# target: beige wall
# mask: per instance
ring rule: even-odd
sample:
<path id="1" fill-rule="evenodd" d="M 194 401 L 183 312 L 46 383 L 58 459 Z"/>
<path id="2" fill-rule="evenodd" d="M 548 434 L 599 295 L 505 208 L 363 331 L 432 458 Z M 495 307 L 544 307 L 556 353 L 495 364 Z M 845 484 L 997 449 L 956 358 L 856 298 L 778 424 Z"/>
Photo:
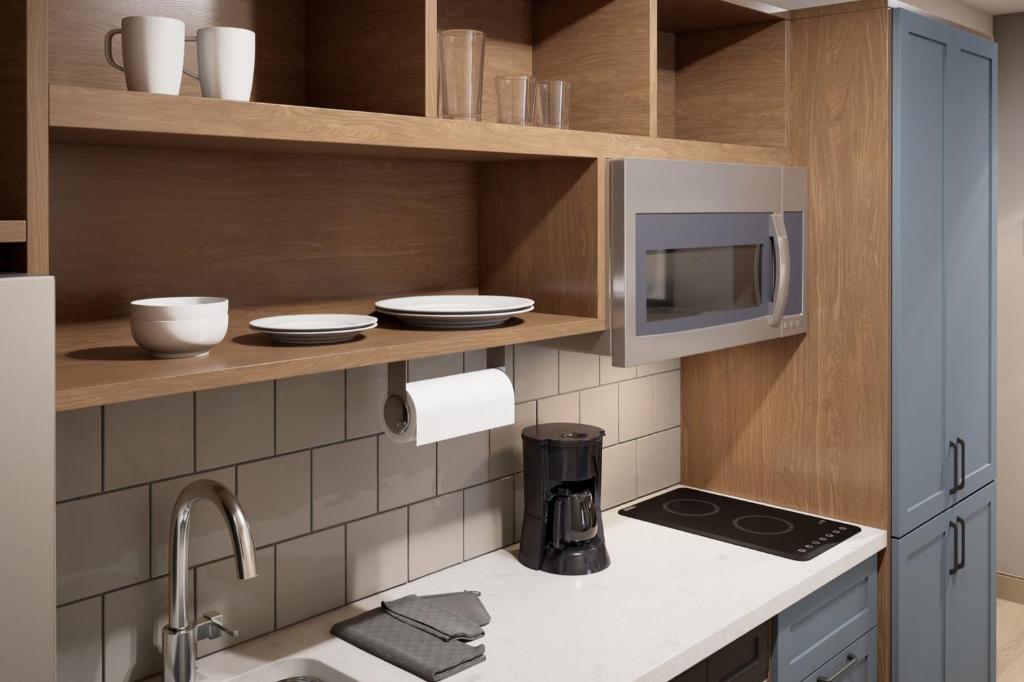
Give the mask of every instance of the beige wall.
<path id="1" fill-rule="evenodd" d="M 995 36 L 999 46 L 998 114 L 999 118 L 998 165 L 999 181 L 997 234 L 998 307 L 997 312 L 997 445 L 999 492 L 998 499 L 998 571 L 1005 574 L 1024 577 L 1024 475 L 1024 125 L 1024 13 L 995 17 Z"/>

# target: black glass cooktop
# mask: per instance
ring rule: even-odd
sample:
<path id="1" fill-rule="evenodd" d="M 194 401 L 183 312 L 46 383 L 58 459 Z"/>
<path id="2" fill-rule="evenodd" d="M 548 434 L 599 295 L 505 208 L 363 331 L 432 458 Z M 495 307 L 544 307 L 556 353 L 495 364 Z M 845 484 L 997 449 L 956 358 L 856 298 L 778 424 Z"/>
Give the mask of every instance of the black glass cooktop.
<path id="1" fill-rule="evenodd" d="M 809 515 L 688 488 L 678 488 L 620 510 L 619 514 L 795 560 L 809 560 L 860 531 L 859 527 Z"/>

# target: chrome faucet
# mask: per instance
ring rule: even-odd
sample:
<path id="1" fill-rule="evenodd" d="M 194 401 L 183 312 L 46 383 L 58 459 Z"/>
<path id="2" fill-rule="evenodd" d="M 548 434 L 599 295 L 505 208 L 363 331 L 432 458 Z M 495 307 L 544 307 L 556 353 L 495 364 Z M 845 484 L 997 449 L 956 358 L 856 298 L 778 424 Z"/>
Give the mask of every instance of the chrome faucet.
<path id="1" fill-rule="evenodd" d="M 202 499 L 212 502 L 222 514 L 229 528 L 238 577 L 243 580 L 257 577 L 255 554 L 249 524 L 237 498 L 230 490 L 215 481 L 205 479 L 194 482 L 185 487 L 176 499 L 172 512 L 169 545 L 168 625 L 163 629 L 164 682 L 194 682 L 196 675 L 196 639 L 215 639 L 224 634 L 235 637 L 238 633 L 224 625 L 220 614 L 214 612 L 208 613 L 193 623 L 189 622 L 187 607 L 188 555 L 187 545 L 189 524 L 193 505 Z"/>

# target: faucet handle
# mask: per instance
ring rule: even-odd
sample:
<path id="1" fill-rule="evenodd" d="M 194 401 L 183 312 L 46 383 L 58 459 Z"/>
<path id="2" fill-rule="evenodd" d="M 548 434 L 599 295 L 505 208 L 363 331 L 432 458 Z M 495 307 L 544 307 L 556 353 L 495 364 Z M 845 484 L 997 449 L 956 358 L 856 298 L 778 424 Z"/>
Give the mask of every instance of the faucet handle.
<path id="1" fill-rule="evenodd" d="M 223 622 L 223 615 L 218 612 L 207 612 L 196 624 L 196 636 L 198 640 L 211 639 L 215 639 L 219 638 L 223 635 L 227 635 L 233 638 L 239 636 L 239 631 L 227 627 Z"/>

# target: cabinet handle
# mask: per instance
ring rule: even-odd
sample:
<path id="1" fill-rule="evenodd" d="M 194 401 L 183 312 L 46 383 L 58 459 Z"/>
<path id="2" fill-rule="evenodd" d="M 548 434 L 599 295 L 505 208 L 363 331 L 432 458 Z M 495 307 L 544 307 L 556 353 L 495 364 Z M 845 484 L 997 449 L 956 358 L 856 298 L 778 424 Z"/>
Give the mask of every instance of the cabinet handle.
<path id="1" fill-rule="evenodd" d="M 964 440 L 958 437 L 956 441 L 958 448 L 960 460 L 960 478 L 957 484 L 957 490 L 963 490 L 966 486 L 966 444 Z"/>
<path id="2" fill-rule="evenodd" d="M 966 526 L 964 518 L 958 516 L 956 522 L 959 527 L 958 537 L 959 541 L 960 557 L 956 565 L 957 571 L 964 569 L 966 565 Z"/>
<path id="3" fill-rule="evenodd" d="M 949 571 L 949 575 L 955 575 L 960 569 L 959 563 L 960 551 L 960 528 L 958 524 L 950 520 L 949 526 L 953 533 L 953 564 Z"/>
<path id="4" fill-rule="evenodd" d="M 847 655 L 846 663 L 841 668 L 831 675 L 827 676 L 820 676 L 817 678 L 817 682 L 836 682 L 844 677 L 856 667 L 860 660 L 858 657 L 851 653 Z"/>
<path id="5" fill-rule="evenodd" d="M 789 242 L 784 216 L 774 212 L 771 217 L 773 235 L 775 240 L 776 272 L 777 281 L 775 291 L 775 302 L 769 320 L 769 327 L 780 327 L 787 303 L 791 277 L 791 260 Z"/>
<path id="6" fill-rule="evenodd" d="M 958 488 L 960 477 L 959 466 L 960 462 L 959 455 L 959 446 L 957 441 L 949 441 L 949 449 L 952 453 L 953 473 L 953 484 L 949 491 L 950 494 L 954 494 L 960 489 Z"/>

